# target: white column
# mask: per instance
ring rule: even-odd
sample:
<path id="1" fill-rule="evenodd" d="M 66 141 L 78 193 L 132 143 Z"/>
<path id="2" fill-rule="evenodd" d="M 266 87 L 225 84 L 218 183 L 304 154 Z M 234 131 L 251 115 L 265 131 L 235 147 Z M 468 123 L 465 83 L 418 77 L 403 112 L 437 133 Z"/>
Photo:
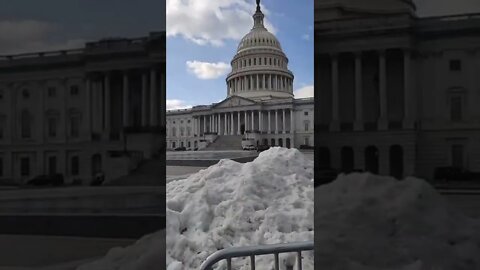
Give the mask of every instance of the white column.
<path id="1" fill-rule="evenodd" d="M 241 115 L 239 111 L 237 113 L 237 135 L 240 135 L 241 133 L 241 127 L 240 129 L 241 125 L 240 119 Z"/>
<path id="2" fill-rule="evenodd" d="M 254 122 L 255 124 L 254 119 L 254 110 L 252 110 L 252 112 L 251 117 L 252 115 L 251 119 L 252 123 L 251 121 L 252 127 L 252 131 L 255 130 L 255 126 Z"/>
<path id="3" fill-rule="evenodd" d="M 105 129 L 108 133 L 110 130 L 110 84 L 110 78 L 108 73 L 106 73 L 104 77 L 104 88 L 105 92 L 104 103 L 105 126 Z"/>
<path id="4" fill-rule="evenodd" d="M 278 134 L 278 109 L 276 109 L 275 112 L 275 134 Z"/>
<path id="5" fill-rule="evenodd" d="M 161 126 L 166 125 L 166 77 L 165 66 L 163 66 L 163 68 L 161 72 L 160 73 L 160 97 L 157 97 L 157 101 L 160 107 L 159 111 L 160 117 L 159 121 Z"/>
<path id="6" fill-rule="evenodd" d="M 201 132 L 201 116 L 198 116 L 198 120 L 197 118 L 198 122 L 197 121 L 198 126 L 197 124 L 198 131 L 198 135 L 200 136 Z"/>
<path id="7" fill-rule="evenodd" d="M 147 90 L 148 92 L 147 85 L 147 80 L 148 78 L 146 73 L 142 74 L 142 108 L 141 106 L 142 113 L 141 111 L 142 117 L 142 125 L 143 127 L 147 126 L 147 105 L 148 101 Z"/>
<path id="8" fill-rule="evenodd" d="M 209 120 L 209 132 L 213 132 L 213 117 L 212 119 L 213 115 L 210 115 Z"/>
<path id="9" fill-rule="evenodd" d="M 230 134 L 233 135 L 234 135 L 234 113 L 232 112 L 230 113 L 231 117 L 231 125 Z"/>
<path id="10" fill-rule="evenodd" d="M 224 113 L 224 130 L 223 135 L 227 135 L 228 133 L 227 119 L 227 115 L 228 114 Z"/>
<path id="11" fill-rule="evenodd" d="M 193 128 L 193 132 L 194 136 L 195 134 L 199 134 L 197 132 L 196 126 L 197 126 L 196 122 L 197 120 L 194 116 L 193 118 L 193 124 L 192 122 Z"/>
<path id="12" fill-rule="evenodd" d="M 245 112 L 245 120 L 244 118 L 245 124 L 245 130 L 249 129 L 248 128 L 248 120 L 247 122 L 248 118 L 248 115 L 246 110 Z"/>
<path id="13" fill-rule="evenodd" d="M 339 110 L 338 106 L 339 101 L 338 92 L 338 60 L 337 55 L 332 55 L 332 61 L 331 65 L 332 69 L 332 120 L 330 128 L 331 131 L 338 131 L 339 129 Z"/>
<path id="14" fill-rule="evenodd" d="M 85 100 L 86 116 L 87 129 L 88 139 L 89 141 L 92 131 L 92 116 L 91 118 L 92 113 L 91 110 L 92 112 L 91 103 L 92 105 L 91 98 L 91 93 L 92 83 L 91 81 L 87 76 L 85 84 L 86 94 Z"/>
<path id="15" fill-rule="evenodd" d="M 354 129 L 358 131 L 364 130 L 363 129 L 363 94 L 362 69 L 362 52 L 359 52 L 355 53 L 355 122 Z"/>
<path id="16" fill-rule="evenodd" d="M 286 121 L 285 122 L 286 118 L 286 112 L 285 114 L 286 109 L 284 109 L 282 110 L 283 116 L 283 120 L 282 118 L 283 123 L 282 127 L 284 135 L 286 132 L 286 125 L 285 127 Z"/>
<path id="17" fill-rule="evenodd" d="M 272 111 L 268 110 L 268 134 L 271 134 L 271 112 Z"/>
<path id="18" fill-rule="evenodd" d="M 293 134 L 295 132 L 294 121 L 294 109 L 292 109 L 294 108 L 290 109 L 290 134 Z M 293 141 L 293 138 L 292 139 Z M 292 143 L 293 145 L 293 142 Z"/>
<path id="19" fill-rule="evenodd" d="M 258 91 L 259 87 L 259 77 L 257 73 L 256 75 L 256 88 Z"/>
<path id="20" fill-rule="evenodd" d="M 203 120 L 203 132 L 201 133 L 205 134 L 207 130 L 207 126 L 206 124 L 207 120 L 207 116 L 205 115 L 202 116 Z"/>
<path id="21" fill-rule="evenodd" d="M 378 125 L 379 130 L 385 130 L 388 128 L 387 105 L 387 100 L 386 77 L 386 61 L 385 50 L 381 50 L 379 53 L 379 66 L 380 72 L 379 72 L 380 106 L 380 117 Z"/>
<path id="22" fill-rule="evenodd" d="M 404 119 L 403 128 L 406 128 L 410 129 L 414 127 L 413 114 L 411 109 L 414 102 L 412 99 L 411 74 L 411 53 L 409 49 L 405 49 L 404 52 Z"/>
<path id="23" fill-rule="evenodd" d="M 128 73 L 126 70 L 123 75 L 123 126 L 125 127 L 129 126 L 129 86 Z"/>
<path id="24" fill-rule="evenodd" d="M 260 109 L 258 113 L 259 115 L 259 130 L 261 134 L 263 130 L 262 112 Z"/>
<path id="25" fill-rule="evenodd" d="M 152 68 L 150 72 L 150 126 L 155 126 L 158 124 L 157 119 L 157 105 L 158 107 L 157 100 L 157 95 L 156 74 L 156 70 Z"/>

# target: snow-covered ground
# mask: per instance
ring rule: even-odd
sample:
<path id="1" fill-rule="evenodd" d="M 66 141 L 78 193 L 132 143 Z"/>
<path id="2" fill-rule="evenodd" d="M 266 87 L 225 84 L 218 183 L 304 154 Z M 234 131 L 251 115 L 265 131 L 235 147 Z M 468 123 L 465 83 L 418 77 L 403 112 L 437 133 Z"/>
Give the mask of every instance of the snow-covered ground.
<path id="1" fill-rule="evenodd" d="M 276 147 L 262 153 L 252 162 L 242 164 L 229 160 L 222 160 L 217 164 L 199 172 L 185 179 L 170 182 L 167 187 L 167 270 L 197 270 L 207 256 L 220 249 L 236 246 L 245 246 L 313 240 L 313 163 L 297 150 Z M 257 257 L 257 269 L 269 269 L 274 265 L 271 257 Z M 313 253 L 305 253 L 304 269 L 313 269 Z M 233 260 L 240 265 L 249 265 L 249 260 Z"/>
<path id="2" fill-rule="evenodd" d="M 167 231 L 166 244 L 167 248 L 166 261 L 168 270 L 198 270 L 202 262 L 211 254 L 220 249 L 235 246 L 245 246 L 282 243 L 313 240 L 313 161 L 308 159 L 297 150 L 276 147 L 262 153 L 251 163 L 239 163 L 229 160 L 222 160 L 217 164 L 192 175 L 185 179 L 174 180 L 167 184 Z M 124 249 L 120 248 L 112 250 L 106 257 L 94 263 L 83 266 L 78 270 L 108 270 L 112 269 L 139 270 L 162 269 L 158 264 L 161 251 L 159 243 L 164 234 L 156 233 L 139 240 L 135 245 Z M 273 265 L 273 257 L 260 256 L 256 262 L 257 269 L 271 269 Z M 305 252 L 303 260 L 304 269 L 313 270 L 313 252 Z M 283 264 L 295 264 L 295 254 L 286 254 L 280 257 Z M 249 260 L 233 260 L 238 269 L 249 269 Z M 219 267 L 225 266 L 220 263 Z"/>
<path id="3" fill-rule="evenodd" d="M 343 175 L 330 184 L 313 189 L 313 162 L 297 150 L 274 148 L 262 153 L 252 162 L 243 164 L 226 160 L 183 179 L 174 180 L 167 184 L 167 221 L 166 254 L 167 270 L 197 270 L 206 257 L 217 250 L 228 247 L 313 240 L 313 197 L 315 194 L 315 260 L 317 269 L 341 270 L 464 270 L 480 269 L 480 221 L 463 215 L 425 181 L 413 178 L 398 181 L 392 178 L 361 174 Z M 131 248 L 113 250 L 104 259 L 79 269 L 105 270 L 116 269 L 132 270 L 157 269 L 159 265 L 152 263 L 162 251 L 159 244 L 163 238 L 163 234 L 157 233 L 141 239 Z M 273 269 L 271 257 L 262 256 L 257 258 L 257 269 Z M 305 253 L 304 269 L 313 269 L 313 254 Z M 238 264 L 236 269 L 249 269 L 247 260 L 233 260 Z M 282 264 L 295 262 L 293 256 L 282 257 Z M 226 265 L 218 264 L 220 270 Z"/>
<path id="4" fill-rule="evenodd" d="M 316 262 L 319 268 L 333 270 L 339 269 L 374 270 L 386 269 L 397 270 L 433 270 L 480 269 L 480 225 L 478 221 L 462 215 L 453 207 L 425 181 L 413 178 L 399 181 L 389 177 L 381 177 L 368 174 L 353 174 L 346 176 L 341 176 L 331 184 L 315 189 L 315 228 Z"/>

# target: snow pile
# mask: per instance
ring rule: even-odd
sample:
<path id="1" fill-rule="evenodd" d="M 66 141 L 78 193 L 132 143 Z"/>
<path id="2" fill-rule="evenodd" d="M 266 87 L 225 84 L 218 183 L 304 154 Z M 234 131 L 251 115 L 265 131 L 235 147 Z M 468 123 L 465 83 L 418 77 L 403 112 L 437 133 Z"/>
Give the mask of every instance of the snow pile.
<path id="1" fill-rule="evenodd" d="M 341 175 L 335 182 L 315 189 L 315 258 L 318 269 L 334 270 L 338 269 L 373 270 L 387 269 L 396 270 L 431 270 L 480 269 L 480 227 L 478 221 L 468 218 L 457 212 L 425 181 L 413 178 L 399 181 L 389 177 L 381 177 L 368 174 L 352 174 L 347 176 Z"/>
<path id="2" fill-rule="evenodd" d="M 246 246 L 283 243 L 313 240 L 314 191 L 313 186 L 313 163 L 297 150 L 276 147 L 263 152 L 252 162 L 243 164 L 228 160 L 222 160 L 217 164 L 190 176 L 185 179 L 173 180 L 167 184 L 167 226 L 166 231 L 167 261 L 167 270 L 198 270 L 202 262 L 211 254 L 220 249 L 236 246 Z M 79 268 L 77 270 L 140 270 L 163 269 L 160 263 L 165 252 L 162 247 L 165 240 L 165 232 L 160 232 L 144 237 L 131 247 L 113 249 L 102 259 Z M 256 257 L 256 269 L 274 269 L 273 255 Z M 280 256 L 281 270 L 285 269 L 285 265 L 293 265 L 297 262 L 295 254 L 282 254 Z M 313 270 L 313 252 L 303 252 L 303 265 L 305 270 Z M 249 258 L 232 260 L 235 269 L 250 269 Z M 218 263 L 216 269 L 225 269 L 226 262 Z"/>
<path id="3" fill-rule="evenodd" d="M 198 270 L 202 262 L 211 254 L 218 250 L 234 246 L 246 246 L 283 243 L 313 240 L 313 163 L 297 150 L 276 147 L 263 152 L 252 162 L 243 164 L 228 160 L 222 160 L 217 164 L 190 176 L 186 179 L 174 181 L 167 184 L 167 270 Z M 273 256 L 259 256 L 256 261 L 257 269 L 273 269 Z M 250 269 L 249 260 L 238 259 L 232 261 L 236 269 Z M 304 259 L 304 269 L 313 269 L 313 252 L 306 252 Z M 284 263 L 295 264 L 294 254 L 286 254 L 281 259 Z M 226 266 L 224 262 L 217 264 L 218 269 Z"/>
<path id="4" fill-rule="evenodd" d="M 164 230 L 143 237 L 134 244 L 125 248 L 121 247 L 114 248 L 109 251 L 104 258 L 98 260 L 78 267 L 77 270 L 140 270 L 163 269 L 161 265 L 165 263 L 165 232 Z"/>

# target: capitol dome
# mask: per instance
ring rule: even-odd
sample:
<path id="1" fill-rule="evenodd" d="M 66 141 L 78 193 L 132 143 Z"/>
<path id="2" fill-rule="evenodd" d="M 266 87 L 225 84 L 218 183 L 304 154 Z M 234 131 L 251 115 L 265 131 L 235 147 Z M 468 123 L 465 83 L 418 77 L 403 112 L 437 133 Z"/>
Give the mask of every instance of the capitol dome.
<path id="1" fill-rule="evenodd" d="M 237 53 L 250 49 L 255 48 L 263 47 L 277 50 L 282 51 L 281 45 L 277 38 L 264 27 L 260 27 L 256 28 L 254 27 L 249 33 L 242 38 L 237 49 Z"/>
<path id="2" fill-rule="evenodd" d="M 288 59 L 284 53 L 280 43 L 274 34 L 270 33 L 264 25 L 264 15 L 261 10 L 260 5 L 260 0 L 257 0 L 257 9 L 253 16 L 254 24 L 250 32 L 245 35 L 241 40 L 238 46 L 236 54 L 231 62 L 232 70 L 226 79 L 227 83 L 227 92 L 228 96 L 236 95 L 255 100 L 262 100 L 276 98 L 289 98 L 293 97 L 293 81 L 294 77 L 291 71 L 288 70 Z"/>

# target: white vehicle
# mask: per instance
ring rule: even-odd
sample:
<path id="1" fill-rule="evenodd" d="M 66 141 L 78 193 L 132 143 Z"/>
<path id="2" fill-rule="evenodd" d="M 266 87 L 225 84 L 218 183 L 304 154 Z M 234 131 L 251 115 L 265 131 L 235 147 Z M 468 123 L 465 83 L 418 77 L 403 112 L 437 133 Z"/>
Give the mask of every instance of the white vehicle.
<path id="1" fill-rule="evenodd" d="M 254 139 L 251 139 L 246 138 L 242 139 L 242 149 L 245 150 L 254 150 L 256 149 L 255 144 L 255 143 Z"/>

